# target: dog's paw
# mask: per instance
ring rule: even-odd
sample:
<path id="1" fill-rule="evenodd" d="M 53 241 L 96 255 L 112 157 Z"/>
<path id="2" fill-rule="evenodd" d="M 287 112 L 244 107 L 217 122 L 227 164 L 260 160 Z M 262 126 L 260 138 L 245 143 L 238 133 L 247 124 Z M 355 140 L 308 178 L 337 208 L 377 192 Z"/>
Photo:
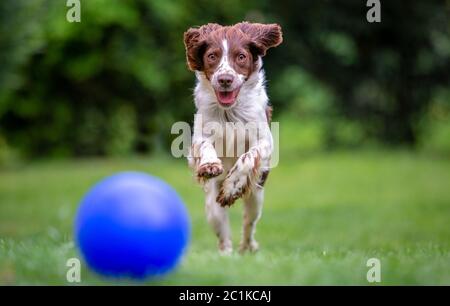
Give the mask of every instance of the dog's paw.
<path id="1" fill-rule="evenodd" d="M 241 156 L 235 164 L 229 171 L 224 181 L 223 182 L 216 200 L 221 206 L 230 206 L 239 198 L 248 193 L 253 186 L 257 185 L 256 178 L 258 175 L 258 171 L 260 163 L 260 158 L 257 150 L 251 150 Z"/>
<path id="2" fill-rule="evenodd" d="M 208 179 L 219 176 L 223 173 L 223 168 L 220 162 L 215 162 L 211 163 L 206 163 L 202 165 L 199 166 L 197 170 L 197 176 L 200 178 Z"/>
<path id="3" fill-rule="evenodd" d="M 220 241 L 218 247 L 220 256 L 231 256 L 233 252 L 233 249 L 231 240 L 228 240 L 224 241 Z"/>
<path id="4" fill-rule="evenodd" d="M 242 195 L 236 194 L 226 194 L 226 192 L 222 189 L 221 189 L 216 199 L 217 202 L 223 207 L 230 206 L 234 204 L 234 202 Z"/>
<path id="5" fill-rule="evenodd" d="M 253 240 L 249 241 L 245 241 L 247 242 L 242 241 L 240 244 L 239 249 L 239 253 L 242 254 L 243 254 L 248 251 L 253 253 L 258 251 L 259 249 L 259 245 L 257 241 L 256 240 Z"/>
<path id="6" fill-rule="evenodd" d="M 246 178 L 236 180 L 232 180 L 228 178 L 223 182 L 216 200 L 222 207 L 229 206 L 233 205 L 236 200 L 240 198 L 249 191 L 249 185 Z"/>

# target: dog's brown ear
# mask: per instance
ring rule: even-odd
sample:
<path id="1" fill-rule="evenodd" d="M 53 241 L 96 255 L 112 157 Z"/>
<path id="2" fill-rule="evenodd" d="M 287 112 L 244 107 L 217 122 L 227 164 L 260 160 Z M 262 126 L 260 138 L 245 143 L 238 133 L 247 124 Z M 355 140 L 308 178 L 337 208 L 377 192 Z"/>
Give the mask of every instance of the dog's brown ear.
<path id="1" fill-rule="evenodd" d="M 277 24 L 265 24 L 255 23 L 243 22 L 236 25 L 239 29 L 249 37 L 251 41 L 251 48 L 255 51 L 257 55 L 264 56 L 269 48 L 275 47 L 281 44 L 283 40 L 281 26 Z"/>
<path id="2" fill-rule="evenodd" d="M 203 48 L 204 40 L 202 39 L 200 30 L 197 28 L 189 28 L 184 34 L 184 41 L 186 52 L 186 56 L 187 62 L 189 69 L 193 71 L 198 70 L 202 70 L 202 59 L 199 57 L 200 49 Z"/>
<path id="3" fill-rule="evenodd" d="M 191 28 L 187 30 L 184 34 L 184 41 L 186 52 L 187 63 L 189 68 L 193 71 L 201 71 L 203 68 L 203 63 L 202 56 L 205 51 L 207 46 L 206 41 L 207 36 L 212 32 L 222 27 L 217 24 L 210 23 L 197 28 Z"/>

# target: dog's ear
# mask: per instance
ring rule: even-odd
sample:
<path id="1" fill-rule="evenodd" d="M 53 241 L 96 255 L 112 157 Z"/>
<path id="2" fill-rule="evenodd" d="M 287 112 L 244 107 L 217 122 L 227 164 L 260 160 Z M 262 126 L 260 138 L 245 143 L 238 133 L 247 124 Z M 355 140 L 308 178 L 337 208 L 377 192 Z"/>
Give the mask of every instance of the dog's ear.
<path id="1" fill-rule="evenodd" d="M 193 71 L 201 71 L 203 68 L 203 62 L 202 58 L 207 46 L 206 40 L 209 34 L 214 31 L 220 29 L 222 26 L 213 23 L 209 23 L 198 28 L 191 28 L 187 30 L 184 34 L 184 43 L 186 51 L 186 55 L 188 67 Z"/>
<path id="2" fill-rule="evenodd" d="M 264 56 L 269 48 L 275 47 L 281 44 L 283 40 L 281 26 L 277 24 L 265 24 L 255 23 L 243 22 L 236 25 L 239 29 L 249 37 L 251 41 L 250 47 L 255 54 L 259 56 Z"/>
<path id="3" fill-rule="evenodd" d="M 187 62 L 189 69 L 193 71 L 198 70 L 202 70 L 202 60 L 199 53 L 204 47 L 205 41 L 202 39 L 200 30 L 197 28 L 189 28 L 184 34 L 184 43 L 186 51 L 186 56 Z"/>

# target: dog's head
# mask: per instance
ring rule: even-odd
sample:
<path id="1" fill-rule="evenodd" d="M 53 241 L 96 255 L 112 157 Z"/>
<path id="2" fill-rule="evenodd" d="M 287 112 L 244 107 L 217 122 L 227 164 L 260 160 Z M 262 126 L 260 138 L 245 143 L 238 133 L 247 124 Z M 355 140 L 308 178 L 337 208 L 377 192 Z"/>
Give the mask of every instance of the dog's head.
<path id="1" fill-rule="evenodd" d="M 269 48 L 277 46 L 282 42 L 282 36 L 281 27 L 277 24 L 264 24 L 243 22 L 230 26 L 223 26 L 216 24 L 211 24 L 204 25 L 198 28 L 191 28 L 184 33 L 184 38 L 188 67 L 193 71 L 198 71 L 203 72 L 205 77 L 211 84 L 215 92 L 217 100 L 222 107 L 229 107 L 233 106 L 238 96 L 241 87 L 258 68 L 260 58 L 264 56 Z"/>

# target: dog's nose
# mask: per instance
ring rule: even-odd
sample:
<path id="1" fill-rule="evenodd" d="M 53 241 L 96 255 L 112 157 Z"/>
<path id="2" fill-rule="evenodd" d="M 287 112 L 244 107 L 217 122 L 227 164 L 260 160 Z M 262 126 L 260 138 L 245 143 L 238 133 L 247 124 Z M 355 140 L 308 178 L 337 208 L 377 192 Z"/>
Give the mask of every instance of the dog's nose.
<path id="1" fill-rule="evenodd" d="M 232 75 L 228 74 L 223 74 L 218 77 L 218 81 L 219 85 L 223 87 L 227 87 L 231 86 L 232 82 L 233 82 L 234 78 Z"/>

